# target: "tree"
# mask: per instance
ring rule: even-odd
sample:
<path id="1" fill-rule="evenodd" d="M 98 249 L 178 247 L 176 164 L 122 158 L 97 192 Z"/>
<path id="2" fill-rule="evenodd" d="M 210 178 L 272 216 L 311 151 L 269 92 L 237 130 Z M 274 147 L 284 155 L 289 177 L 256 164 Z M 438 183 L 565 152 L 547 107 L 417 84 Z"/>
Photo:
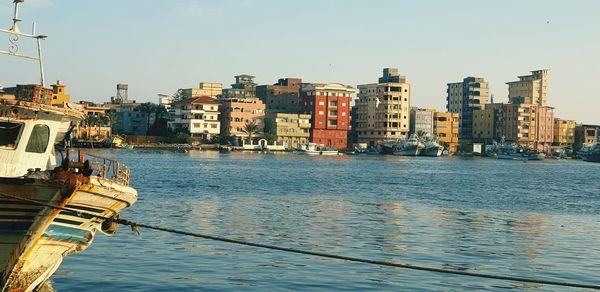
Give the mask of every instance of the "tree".
<path id="1" fill-rule="evenodd" d="M 89 140 L 90 137 L 90 129 L 92 129 L 95 124 L 97 120 L 97 117 L 93 115 L 88 115 L 84 118 L 83 122 L 86 128 L 86 135 Z"/>
<path id="2" fill-rule="evenodd" d="M 148 133 L 149 128 L 150 130 L 150 120 L 151 114 L 155 113 L 157 105 L 151 102 L 145 102 L 147 103 L 142 103 L 140 106 L 140 111 L 145 114 L 146 114 L 147 118 L 147 123 L 146 132 L 146 136 Z"/>
<path id="3" fill-rule="evenodd" d="M 95 124 L 97 128 L 96 133 L 97 136 L 101 135 L 100 134 L 100 127 L 108 123 L 108 119 L 106 115 L 102 114 L 99 114 L 96 118 Z"/>
<path id="4" fill-rule="evenodd" d="M 259 129 L 256 123 L 257 122 L 252 121 L 251 122 L 247 122 L 242 130 L 242 132 L 243 132 L 248 135 L 248 140 L 252 141 L 252 137 L 253 135 L 258 133 L 259 131 Z"/>
<path id="5" fill-rule="evenodd" d="M 231 136 L 227 134 L 217 134 L 211 137 L 211 142 L 215 144 L 226 145 L 230 144 L 231 138 Z"/>
<path id="6" fill-rule="evenodd" d="M 172 95 L 174 101 L 182 100 L 186 98 L 186 97 L 184 93 L 182 88 L 180 88 L 174 93 Z"/>
<path id="7" fill-rule="evenodd" d="M 106 116 L 106 120 L 111 131 L 112 134 L 112 126 L 118 122 L 119 120 L 118 115 L 114 112 L 109 112 Z"/>

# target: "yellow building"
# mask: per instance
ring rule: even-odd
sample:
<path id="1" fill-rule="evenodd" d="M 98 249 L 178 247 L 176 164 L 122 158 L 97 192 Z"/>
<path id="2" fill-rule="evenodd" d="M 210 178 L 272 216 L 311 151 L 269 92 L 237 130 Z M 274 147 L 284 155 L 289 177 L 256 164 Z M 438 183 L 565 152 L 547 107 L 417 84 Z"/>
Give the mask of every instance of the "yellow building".
<path id="1" fill-rule="evenodd" d="M 543 107 L 547 106 L 548 86 L 548 69 L 543 69 L 541 70 L 531 71 L 532 75 L 520 76 L 518 81 L 509 82 L 505 83 L 509 85 L 509 101 L 512 103 L 521 103 L 537 105 Z"/>
<path id="2" fill-rule="evenodd" d="M 310 124 L 311 115 L 305 114 L 272 113 L 271 113 L 266 115 L 265 124 L 265 132 L 275 135 L 275 140 L 279 143 L 284 143 L 285 147 L 289 149 L 297 148 L 307 144 L 309 142 L 311 123 Z"/>
<path id="3" fill-rule="evenodd" d="M 60 83 L 60 81 L 57 81 L 56 84 L 52 84 L 52 96 L 51 105 L 61 105 L 66 102 L 70 102 L 70 95 L 66 94 L 65 90 L 66 86 L 65 84 Z"/>
<path id="4" fill-rule="evenodd" d="M 575 141 L 575 134 L 576 122 L 573 120 L 566 120 L 555 118 L 554 121 L 554 144 L 557 146 L 572 146 Z"/>
<path id="5" fill-rule="evenodd" d="M 444 142 L 449 144 L 448 150 L 451 154 L 457 151 L 459 137 L 459 113 L 443 112 L 434 112 L 434 135 L 438 137 L 439 141 Z"/>
<path id="6" fill-rule="evenodd" d="M 198 88 L 191 88 L 183 89 L 182 92 L 184 98 L 192 98 L 204 96 L 207 96 L 215 98 L 222 95 L 223 89 L 223 85 L 220 83 L 201 82 Z"/>

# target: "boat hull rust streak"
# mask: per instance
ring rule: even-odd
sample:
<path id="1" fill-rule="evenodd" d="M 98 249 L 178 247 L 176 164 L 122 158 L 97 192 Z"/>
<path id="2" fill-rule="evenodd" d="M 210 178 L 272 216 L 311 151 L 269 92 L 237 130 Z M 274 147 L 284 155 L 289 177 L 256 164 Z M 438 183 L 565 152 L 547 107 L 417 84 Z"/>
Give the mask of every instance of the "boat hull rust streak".
<path id="1" fill-rule="evenodd" d="M 0 226 L 0 260 L 4 264 L 1 269 L 3 285 L 2 291 L 32 291 L 44 283 L 57 269 L 66 255 L 77 253 L 84 250 L 91 244 L 96 232 L 100 230 L 104 233 L 112 234 L 115 230 L 103 230 L 103 220 L 90 216 L 81 217 L 74 213 L 80 211 L 106 217 L 116 216 L 123 209 L 133 204 L 137 198 L 137 192 L 131 188 L 100 177 L 89 177 L 86 182 L 78 181 L 75 187 L 63 187 L 67 185 L 73 185 L 71 181 L 47 179 L 41 177 L 30 184 L 0 184 L 2 192 L 13 196 L 68 208 L 74 211 L 56 210 L 46 207 L 40 207 L 17 200 L 2 200 L 13 203 L 0 211 L 0 221 L 5 227 Z M 21 229 L 14 229 L 15 232 L 8 232 L 7 228 L 10 224 Z"/>

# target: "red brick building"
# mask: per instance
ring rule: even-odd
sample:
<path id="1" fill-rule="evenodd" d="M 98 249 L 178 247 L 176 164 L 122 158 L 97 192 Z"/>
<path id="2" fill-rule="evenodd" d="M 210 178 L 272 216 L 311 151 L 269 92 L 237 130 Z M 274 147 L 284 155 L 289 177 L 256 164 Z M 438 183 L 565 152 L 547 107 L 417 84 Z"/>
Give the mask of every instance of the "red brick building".
<path id="1" fill-rule="evenodd" d="M 310 83 L 306 84 L 302 84 L 300 95 L 300 112 L 304 114 L 311 114 L 310 142 L 321 144 L 338 149 L 345 149 L 348 145 L 348 132 L 350 129 L 350 102 L 355 91 L 353 87 L 336 83 L 330 84 L 318 84 Z"/>

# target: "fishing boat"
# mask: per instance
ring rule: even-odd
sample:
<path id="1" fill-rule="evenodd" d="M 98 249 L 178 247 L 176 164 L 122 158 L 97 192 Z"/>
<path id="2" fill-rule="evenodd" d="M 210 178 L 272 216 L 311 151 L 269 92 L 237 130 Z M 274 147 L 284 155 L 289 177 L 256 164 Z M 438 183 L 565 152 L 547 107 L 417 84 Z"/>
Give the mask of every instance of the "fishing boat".
<path id="1" fill-rule="evenodd" d="M 502 145 L 498 147 L 497 157 L 498 159 L 519 160 L 543 160 L 547 157 L 545 154 L 533 149 L 525 147 L 512 145 Z"/>
<path id="2" fill-rule="evenodd" d="M 393 153 L 394 155 L 407 156 L 418 156 L 421 154 L 425 147 L 424 145 L 417 136 L 413 134 L 409 137 L 410 138 L 403 143 L 402 143 L 401 147 L 396 148 Z"/>
<path id="3" fill-rule="evenodd" d="M 127 166 L 117 161 L 81 152 L 71 159 L 71 150 L 56 143 L 69 137 L 75 123 L 83 119 L 83 113 L 67 104 L 63 109 L 49 105 L 50 100 L 43 96 L 44 86 L 42 69 L 42 85 L 37 85 L 27 94 L 16 94 L 15 99 L 0 99 L 0 201 L 2 205 L 0 212 L 0 291 L 33 291 L 41 287 L 58 268 L 65 256 L 83 251 L 90 246 L 97 231 L 110 235 L 116 232 L 117 226 L 110 218 L 117 218 L 122 210 L 134 204 L 137 199 L 137 191 L 129 186 L 130 171 Z M 33 38 L 39 41 L 42 37 L 35 34 L 21 34 L 17 26 L 19 5 L 23 1 L 15 1 L 15 12 L 13 28 L 1 31 L 15 35 Z M 41 51 L 38 46 L 39 56 L 33 58 L 41 63 Z M 18 52 L 13 51 L 8 55 L 22 57 Z M 62 162 L 57 163 L 58 153 Z"/>
<path id="4" fill-rule="evenodd" d="M 438 157 L 442 155 L 444 150 L 444 146 L 441 145 L 434 139 L 424 142 L 424 149 L 422 153 L 423 156 L 434 157 Z"/>
<path id="5" fill-rule="evenodd" d="M 600 143 L 596 143 L 588 148 L 582 156 L 585 161 L 592 162 L 600 162 Z"/>
<path id="6" fill-rule="evenodd" d="M 305 155 L 337 155 L 339 154 L 338 150 L 328 148 L 321 144 L 309 143 L 301 147 L 295 149 L 295 153 Z"/>

